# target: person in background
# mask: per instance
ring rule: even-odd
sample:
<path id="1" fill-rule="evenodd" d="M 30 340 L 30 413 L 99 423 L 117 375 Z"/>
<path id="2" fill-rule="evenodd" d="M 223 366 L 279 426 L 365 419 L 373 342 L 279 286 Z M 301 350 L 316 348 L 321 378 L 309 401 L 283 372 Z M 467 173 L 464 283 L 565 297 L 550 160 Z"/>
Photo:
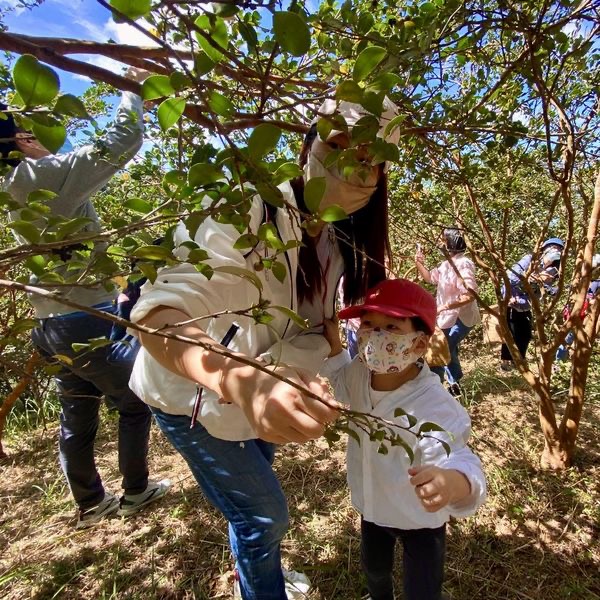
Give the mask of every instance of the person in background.
<path id="1" fill-rule="evenodd" d="M 115 339 L 110 321 L 72 309 L 56 299 L 33 294 L 29 297 L 40 325 L 32 331 L 32 341 L 42 356 L 55 364 L 57 354 L 65 357 L 55 378 L 61 408 L 59 440 L 60 464 L 78 508 L 76 528 L 87 528 L 113 513 L 127 517 L 165 495 L 170 484 L 168 480 L 156 482 L 149 479 L 147 455 L 151 414 L 147 406 L 129 389 L 128 382 L 139 345 L 122 330 L 122 335 Z M 7 118 L 0 121 L 1 152 L 3 161 L 11 167 L 3 179 L 2 190 L 11 194 L 15 201 L 25 207 L 29 193 L 39 189 L 50 190 L 57 195 L 48 202 L 51 214 L 67 218 L 84 217 L 90 220 L 83 231 L 99 234 L 101 226 L 91 198 L 138 152 L 143 140 L 142 99 L 134 94 L 124 91 L 115 119 L 115 123 L 98 142 L 63 154 L 52 155 L 29 133 L 18 128 L 11 113 L 5 113 Z M 119 413 L 119 466 L 122 476 L 123 493 L 120 498 L 105 490 L 95 462 L 94 445 L 99 424 L 99 410 L 103 396 Z M 57 289 L 64 298 L 115 315 L 119 309 L 115 303 L 119 290 L 109 290 L 99 283 L 91 286 L 63 286 Z M 70 261 L 77 260 L 78 245 L 59 249 L 52 258 L 65 262 L 59 269 L 66 276 L 71 276 Z M 72 344 L 87 344 L 91 338 L 113 339 L 113 343 L 91 351 L 75 353 Z M 148 74 L 131 68 L 126 76 L 139 82 Z M 21 208 L 10 212 L 9 220 L 20 219 Z M 27 240 L 15 233 L 18 243 L 28 244 Z M 22 152 L 22 159 L 8 153 Z M 96 252 L 106 248 L 97 243 Z"/>
<path id="2" fill-rule="evenodd" d="M 370 440 L 368 429 L 351 426 L 358 439 L 349 435 L 347 450 L 347 476 L 353 505 L 361 513 L 361 562 L 371 600 L 394 600 L 393 570 L 396 539 L 403 544 L 403 600 L 441 600 L 445 557 L 446 524 L 451 517 L 460 518 L 472 515 L 485 502 L 486 484 L 480 460 L 467 446 L 470 430 L 470 420 L 466 411 L 444 388 L 422 359 L 436 323 L 436 303 L 432 295 L 418 285 L 405 279 L 385 280 L 371 289 L 362 303 L 351 306 L 339 312 L 339 319 L 360 318 L 358 333 L 358 357 L 352 360 L 341 344 L 337 321 L 327 321 L 326 335 L 331 347 L 331 354 L 320 373 L 331 380 L 336 399 L 349 405 L 352 410 L 370 413 L 391 422 L 407 426 L 407 417 L 397 415 L 397 409 L 416 418 L 415 431 L 425 422 L 434 422 L 445 430 L 420 439 L 398 428 L 398 432 L 416 457 L 412 463 L 403 447 L 388 445 L 386 454 L 379 453 L 380 443 Z M 449 444 L 451 452 L 447 455 L 439 439 Z"/>
<path id="3" fill-rule="evenodd" d="M 503 287 L 502 293 L 509 296 L 506 318 L 508 326 L 521 357 L 525 359 L 528 347 L 532 337 L 532 323 L 531 300 L 523 285 L 525 273 L 530 269 L 533 258 L 532 254 L 526 254 L 506 272 L 511 287 L 508 291 Z M 536 297 L 540 298 L 542 294 L 555 295 L 557 290 L 553 285 L 558 278 L 564 246 L 564 242 L 559 238 L 549 238 L 542 243 L 540 260 L 531 271 L 529 278 L 529 282 Z M 502 370 L 508 371 L 513 368 L 513 358 L 507 345 L 503 342 L 500 357 Z"/>
<path id="4" fill-rule="evenodd" d="M 600 279 L 596 279 L 591 282 L 586 295 L 586 299 L 581 310 L 581 318 L 585 320 L 586 316 L 588 315 L 592 305 L 596 300 L 600 291 Z M 561 361 L 567 361 L 569 357 L 569 349 L 575 338 L 574 332 L 571 330 L 567 335 L 563 344 L 560 345 L 556 353 L 556 360 Z M 592 267 L 595 272 L 600 266 L 600 254 L 593 255 Z M 571 312 L 571 306 L 567 305 L 563 310 L 563 317 L 565 321 L 569 319 Z"/>
<path id="5" fill-rule="evenodd" d="M 481 320 L 477 304 L 472 292 L 478 291 L 474 263 L 465 255 L 466 243 L 460 230 L 456 228 L 445 228 L 442 237 L 442 252 L 449 257 L 437 267 L 430 271 L 425 265 L 425 256 L 422 250 L 418 249 L 415 258 L 416 267 L 424 281 L 437 285 L 437 325 L 443 332 L 447 339 L 450 355 L 450 361 L 446 366 L 432 367 L 431 370 L 438 374 L 443 383 L 445 375 L 450 393 L 454 396 L 459 396 L 462 392 L 459 384 L 463 374 L 459 358 L 459 346 L 471 330 Z"/>
<path id="6" fill-rule="evenodd" d="M 188 464 L 205 496 L 228 519 L 230 543 L 235 561 L 234 597 L 246 600 L 283 600 L 303 597 L 310 584 L 304 575 L 282 569 L 281 542 L 288 528 L 287 500 L 272 467 L 276 444 L 307 441 L 321 436 L 326 424 L 338 418 L 337 408 L 324 382 L 315 375 L 330 351 L 322 332 L 325 320 L 333 317 L 339 282 L 342 276 L 345 302 L 362 297 L 369 287 L 385 277 L 385 258 L 388 254 L 387 181 L 383 163 L 374 162 L 368 145 L 354 145 L 357 170 L 348 176 L 336 163 L 324 167 L 331 152 L 351 146 L 351 139 L 347 132 L 332 130 L 325 140 L 318 137 L 314 123 L 304 141 L 299 160 L 304 176 L 278 186 L 286 201 L 276 210 L 255 194 L 249 211 L 249 231 L 255 232 L 267 220 L 275 226 L 284 245 L 302 239 L 302 248 L 292 245 L 279 259 L 287 270 L 283 282 L 263 268 L 253 268 L 270 254 L 262 244 L 245 253 L 235 248 L 240 233 L 235 227 L 207 217 L 194 233 L 193 241 L 208 252 L 211 267 L 227 265 L 252 270 L 262 283 L 261 299 L 297 312 L 312 328 L 303 332 L 285 312 L 273 310 L 268 327 L 243 314 L 259 300 L 256 287 L 245 279 L 216 270 L 210 281 L 187 262 L 160 270 L 154 283 L 145 285 L 131 319 L 151 328 L 158 327 L 231 352 L 234 359 L 196 346 L 144 333 L 140 335 L 142 346 L 129 384 L 151 407 L 159 427 Z M 321 222 L 312 237 L 299 224 L 309 212 L 304 201 L 304 184 L 314 178 L 324 178 L 326 186 L 320 209 L 337 204 L 350 216 L 329 226 Z M 367 113 L 360 105 L 329 100 L 317 111 L 320 116 L 340 114 L 350 129 Z M 183 222 L 175 233 L 176 255 L 185 262 L 190 235 Z M 386 99 L 380 121 L 380 137 L 395 114 L 394 105 Z M 261 365 L 300 386 L 300 390 L 256 368 Z M 323 400 L 317 401 L 302 390 L 310 390 Z M 224 308 L 241 314 L 220 314 Z"/>

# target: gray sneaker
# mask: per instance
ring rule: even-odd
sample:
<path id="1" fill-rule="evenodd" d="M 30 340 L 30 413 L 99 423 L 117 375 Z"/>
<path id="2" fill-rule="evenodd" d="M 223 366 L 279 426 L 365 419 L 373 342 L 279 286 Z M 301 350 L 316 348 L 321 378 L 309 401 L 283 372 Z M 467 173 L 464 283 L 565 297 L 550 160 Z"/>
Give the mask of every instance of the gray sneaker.
<path id="1" fill-rule="evenodd" d="M 117 512 L 117 516 L 129 516 L 141 510 L 151 503 L 163 497 L 167 492 L 171 485 L 171 481 L 167 478 L 157 482 L 149 480 L 148 485 L 145 491 L 135 495 L 129 494 L 125 494 L 121 497 L 119 506 Z"/>
<path id="2" fill-rule="evenodd" d="M 85 509 L 79 509 L 78 518 L 76 525 L 76 529 L 84 529 L 94 525 L 104 518 L 116 512 L 119 508 L 119 501 L 117 497 L 106 491 L 103 499 L 98 505 Z"/>

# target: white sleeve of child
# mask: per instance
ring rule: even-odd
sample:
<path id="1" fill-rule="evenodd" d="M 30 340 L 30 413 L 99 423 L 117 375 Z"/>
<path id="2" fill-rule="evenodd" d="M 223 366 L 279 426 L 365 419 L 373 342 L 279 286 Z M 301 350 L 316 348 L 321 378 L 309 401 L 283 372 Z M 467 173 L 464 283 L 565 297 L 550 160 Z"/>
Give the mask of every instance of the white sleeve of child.
<path id="1" fill-rule="evenodd" d="M 328 378 L 333 388 L 336 399 L 342 402 L 348 402 L 348 396 L 346 386 L 346 377 L 345 379 L 346 368 L 352 361 L 348 350 L 344 350 L 336 355 L 326 359 L 318 375 Z"/>
<path id="2" fill-rule="evenodd" d="M 435 418 L 430 419 L 444 427 L 445 432 L 431 432 L 431 437 L 421 441 L 420 445 L 423 451 L 422 458 L 424 465 L 433 465 L 446 469 L 454 469 L 465 475 L 469 482 L 471 489 L 471 494 L 459 503 L 447 506 L 449 513 L 456 518 L 463 518 L 473 515 L 484 502 L 487 495 L 487 486 L 480 459 L 475 455 L 467 445 L 471 429 L 469 416 L 462 407 L 455 403 L 453 419 Z M 448 456 L 442 444 L 436 441 L 436 438 L 447 443 L 451 449 Z"/>

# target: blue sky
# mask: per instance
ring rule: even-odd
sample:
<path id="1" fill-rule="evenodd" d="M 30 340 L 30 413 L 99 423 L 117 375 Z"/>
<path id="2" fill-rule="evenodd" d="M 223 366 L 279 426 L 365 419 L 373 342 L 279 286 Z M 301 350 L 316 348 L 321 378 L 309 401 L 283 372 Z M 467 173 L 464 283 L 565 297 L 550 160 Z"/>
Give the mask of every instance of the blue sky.
<path id="1" fill-rule="evenodd" d="M 106 42 L 110 39 L 122 43 L 150 45 L 150 40 L 128 25 L 115 23 L 109 12 L 93 0 L 45 0 L 41 5 L 30 10 L 17 9 L 8 13 L 3 20 L 10 32 L 19 33 L 35 36 L 81 39 Z M 61 81 L 61 92 L 80 94 L 91 84 L 88 79 L 62 71 L 57 70 Z M 117 72 L 122 69 L 122 64 L 106 58 L 81 55 L 71 55 L 78 60 L 85 60 Z M 17 0 L 0 0 L 0 8 L 17 7 Z"/>

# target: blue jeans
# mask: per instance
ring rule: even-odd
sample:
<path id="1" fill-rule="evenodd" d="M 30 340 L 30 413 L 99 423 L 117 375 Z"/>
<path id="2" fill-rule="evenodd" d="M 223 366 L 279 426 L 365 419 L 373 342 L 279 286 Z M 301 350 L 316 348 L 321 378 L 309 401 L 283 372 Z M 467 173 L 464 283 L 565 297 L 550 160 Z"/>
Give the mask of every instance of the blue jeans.
<path id="1" fill-rule="evenodd" d="M 240 579 L 240 589 L 244 600 L 286 600 L 281 564 L 280 544 L 288 528 L 289 519 L 286 499 L 272 468 L 275 450 L 275 445 L 257 439 L 240 442 L 225 441 L 211 436 L 198 421 L 190 430 L 190 417 L 168 414 L 156 408 L 152 408 L 157 424 L 175 448 L 187 462 L 194 476 L 207 498 L 228 520 L 230 542 Z"/>
<path id="2" fill-rule="evenodd" d="M 94 460 L 94 445 L 99 423 L 99 412 L 102 396 L 119 411 L 119 439 L 118 444 L 119 468 L 123 477 L 122 486 L 126 494 L 137 494 L 145 490 L 148 482 L 147 454 L 151 414 L 148 408 L 129 388 L 128 384 L 138 346 L 133 337 L 127 336 L 108 345 L 90 352 L 74 352 L 72 343 L 88 343 L 89 339 L 101 337 L 111 338 L 112 323 L 80 311 L 63 316 L 41 319 L 40 326 L 32 331 L 32 340 L 41 355 L 55 363 L 54 355 L 64 355 L 71 360 L 72 364 L 60 363 L 60 371 L 54 375 L 61 406 L 59 444 L 60 463 L 76 503 L 83 509 L 94 506 L 103 499 L 105 491 Z M 115 315 L 116 307 L 109 305 L 100 308 Z"/>
<path id="3" fill-rule="evenodd" d="M 556 360 L 561 361 L 567 361 L 569 357 L 569 348 L 573 343 L 575 339 L 574 331 L 569 331 L 565 339 L 564 343 L 560 345 L 556 352 L 556 357 L 555 355 Z"/>
<path id="4" fill-rule="evenodd" d="M 465 325 L 458 318 L 456 322 L 452 327 L 442 330 L 446 337 L 448 343 L 450 355 L 450 362 L 444 367 L 432 367 L 431 371 L 435 372 L 440 378 L 443 383 L 444 380 L 444 373 L 449 384 L 459 383 L 463 375 L 462 369 L 459 359 L 459 346 L 462 341 L 468 334 L 472 328 Z"/>

